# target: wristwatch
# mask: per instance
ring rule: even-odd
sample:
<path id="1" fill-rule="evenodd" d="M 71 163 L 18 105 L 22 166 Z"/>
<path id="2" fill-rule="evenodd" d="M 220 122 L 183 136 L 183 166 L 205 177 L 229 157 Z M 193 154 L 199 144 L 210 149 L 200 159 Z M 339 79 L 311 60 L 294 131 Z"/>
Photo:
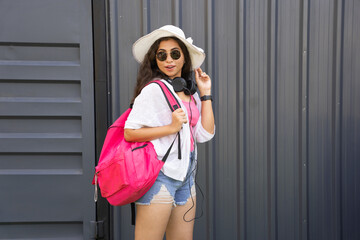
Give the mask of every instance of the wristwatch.
<path id="1" fill-rule="evenodd" d="M 212 95 L 205 95 L 199 98 L 201 99 L 199 100 L 204 101 L 209 100 L 213 101 Z"/>

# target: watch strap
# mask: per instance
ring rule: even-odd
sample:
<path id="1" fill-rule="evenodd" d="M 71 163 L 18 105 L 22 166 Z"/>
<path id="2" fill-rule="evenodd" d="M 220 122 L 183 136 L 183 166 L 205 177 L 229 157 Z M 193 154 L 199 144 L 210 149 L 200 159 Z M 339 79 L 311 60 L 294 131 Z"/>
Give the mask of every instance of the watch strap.
<path id="1" fill-rule="evenodd" d="M 205 95 L 199 98 L 201 99 L 199 100 L 204 101 L 209 100 L 213 101 L 212 95 Z"/>

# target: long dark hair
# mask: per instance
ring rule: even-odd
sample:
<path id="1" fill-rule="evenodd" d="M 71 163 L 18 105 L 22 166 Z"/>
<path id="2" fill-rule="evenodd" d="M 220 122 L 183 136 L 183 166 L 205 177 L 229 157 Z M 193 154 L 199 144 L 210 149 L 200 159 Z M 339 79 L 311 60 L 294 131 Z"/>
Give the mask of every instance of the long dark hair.
<path id="1" fill-rule="evenodd" d="M 143 62 L 141 64 L 138 72 L 136 85 L 134 91 L 134 95 L 132 101 L 134 103 L 135 98 L 140 94 L 141 90 L 145 87 L 147 83 L 151 81 L 155 78 L 159 78 L 166 79 L 169 77 L 162 72 L 161 72 L 157 65 L 156 58 L 156 53 L 159 47 L 161 41 L 165 41 L 171 39 L 175 40 L 179 45 L 184 55 L 185 61 L 181 73 L 181 77 L 185 79 L 191 79 L 192 73 L 192 65 L 190 55 L 188 49 L 182 41 L 175 37 L 164 37 L 155 41 L 148 51 L 144 58 Z"/>

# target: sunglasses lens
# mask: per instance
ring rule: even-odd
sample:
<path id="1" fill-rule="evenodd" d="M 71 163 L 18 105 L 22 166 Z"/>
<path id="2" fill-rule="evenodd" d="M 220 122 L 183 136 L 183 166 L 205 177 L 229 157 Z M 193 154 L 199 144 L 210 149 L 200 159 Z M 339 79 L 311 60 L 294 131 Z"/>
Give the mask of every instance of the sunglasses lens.
<path id="1" fill-rule="evenodd" d="M 161 61 L 165 61 L 167 57 L 167 53 L 162 51 L 163 52 L 158 52 L 157 55 L 156 54 L 158 60 Z"/>
<path id="2" fill-rule="evenodd" d="M 171 59 L 178 60 L 181 56 L 181 54 L 179 50 L 174 50 L 172 52 L 171 50 L 170 56 L 173 58 Z"/>
<path id="3" fill-rule="evenodd" d="M 175 50 L 171 51 L 170 55 L 173 60 L 178 60 L 181 56 L 181 54 L 179 50 Z M 167 53 L 164 51 L 160 51 L 162 52 L 158 52 L 156 56 L 159 61 L 165 61 L 167 58 Z"/>

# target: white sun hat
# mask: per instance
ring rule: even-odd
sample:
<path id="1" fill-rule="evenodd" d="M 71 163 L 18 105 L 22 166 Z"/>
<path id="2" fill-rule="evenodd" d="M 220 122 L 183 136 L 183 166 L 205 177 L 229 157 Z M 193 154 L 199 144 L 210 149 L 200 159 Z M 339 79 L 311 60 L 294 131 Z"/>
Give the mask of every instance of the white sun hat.
<path id="1" fill-rule="evenodd" d="M 175 26 L 171 25 L 167 25 L 155 30 L 148 34 L 138 39 L 133 45 L 132 50 L 134 58 L 140 63 L 142 62 L 146 54 L 154 42 L 159 39 L 163 37 L 175 37 L 182 41 L 188 49 L 190 56 L 192 64 L 193 69 L 199 68 L 205 59 L 205 55 L 204 50 L 192 44 L 193 41 L 191 37 L 185 38 L 184 32 L 179 28 Z"/>

